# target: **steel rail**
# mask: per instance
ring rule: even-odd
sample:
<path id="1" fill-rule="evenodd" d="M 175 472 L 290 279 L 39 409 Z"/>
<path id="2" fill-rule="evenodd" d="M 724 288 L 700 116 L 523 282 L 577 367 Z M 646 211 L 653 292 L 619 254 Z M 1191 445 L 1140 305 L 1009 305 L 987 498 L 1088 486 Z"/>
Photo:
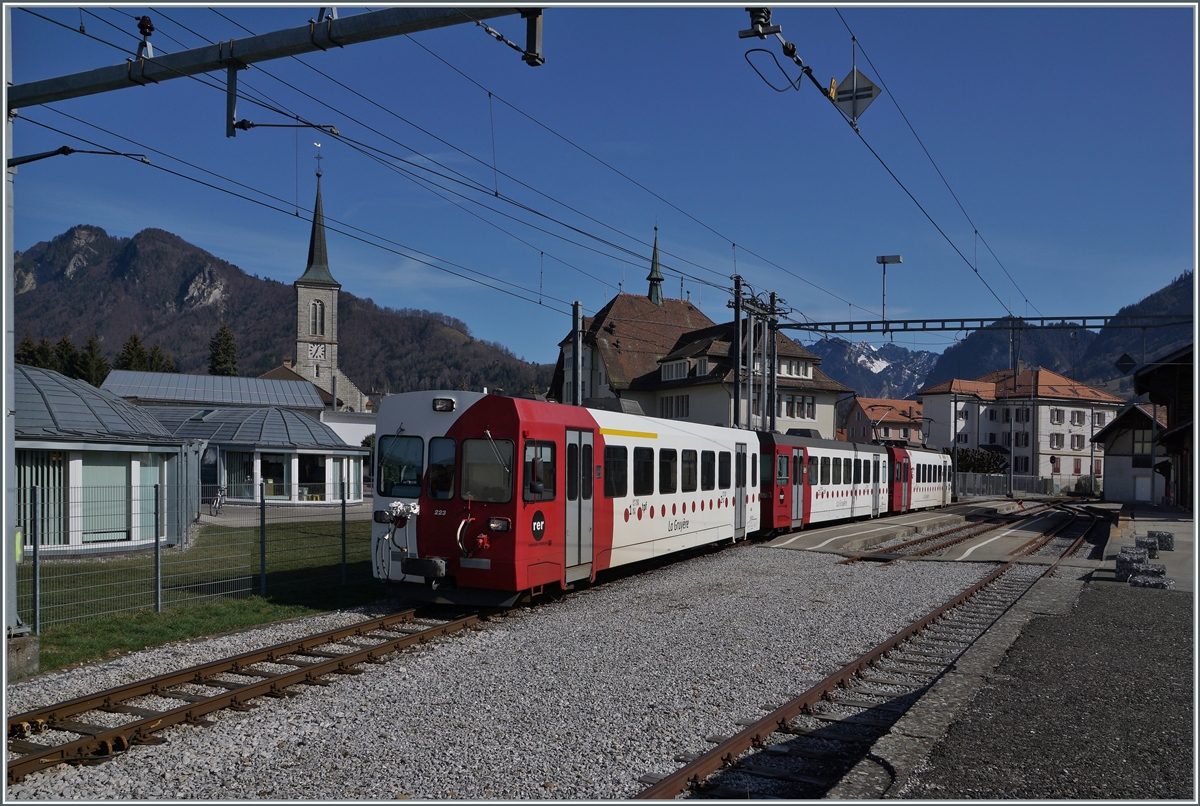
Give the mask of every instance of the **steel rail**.
<path id="1" fill-rule="evenodd" d="M 770 734 L 787 729 L 790 721 L 807 712 L 837 689 L 846 686 L 858 675 L 935 622 L 949 611 L 957 607 L 994 582 L 1018 563 L 1019 557 L 1004 564 L 982 580 L 933 610 L 866 653 L 824 678 L 802 694 L 781 706 L 680 768 L 634 795 L 633 799 L 646 800 L 671 799 L 685 790 L 696 786 L 711 773 L 734 764 L 737 757 L 749 749 L 762 747 Z M 1075 522 L 1073 518 L 1047 529 L 1044 545 L 1069 524 Z"/>
<path id="2" fill-rule="evenodd" d="M 478 613 L 342 653 L 323 652 L 317 649 L 351 637 L 382 638 L 370 632 L 391 629 L 414 620 L 413 610 L 385 617 L 186 669 L 11 717 L 8 721 L 9 752 L 25 754 L 7 761 L 7 775 L 10 785 L 31 772 L 62 762 L 91 763 L 105 760 L 135 744 L 159 743 L 164 740 L 152 734 L 179 723 L 209 725 L 204 715 L 227 707 L 245 711 L 254 707 L 248 701 L 261 696 L 288 697 L 287 687 L 298 684 L 327 685 L 323 675 L 362 673 L 353 666 L 362 663 L 379 663 L 391 652 L 461 630 L 481 620 Z M 122 713 L 141 717 L 113 728 L 79 723 L 66 718 L 93 710 Z M 84 738 L 58 745 L 38 745 L 22 737 L 47 729 L 81 734 Z M 156 696 L 186 700 L 185 704 L 162 712 L 124 704 L 129 700 L 146 696 Z M 169 691 L 171 687 L 189 684 L 228 689 L 213 696 L 192 695 Z M 258 662 L 295 666 L 294 672 L 267 672 L 249 668 Z M 220 674 L 233 674 L 261 679 L 243 684 L 213 679 Z M 318 659 L 311 662 L 285 659 L 290 655 Z"/>
<path id="3" fill-rule="evenodd" d="M 947 537 L 961 531 L 975 529 L 967 534 L 954 537 L 941 544 L 904 556 L 916 556 L 943 548 L 949 547 L 965 540 L 988 532 L 1014 522 L 1010 520 L 1001 520 L 997 522 L 985 521 L 981 523 L 964 523 L 955 525 L 938 532 L 884 548 L 876 548 L 841 560 L 837 564 L 852 564 L 867 558 L 888 554 Z M 1026 510 L 1017 516 L 1022 520 L 1044 514 L 1044 508 Z M 884 565 L 897 561 L 893 559 Z"/>

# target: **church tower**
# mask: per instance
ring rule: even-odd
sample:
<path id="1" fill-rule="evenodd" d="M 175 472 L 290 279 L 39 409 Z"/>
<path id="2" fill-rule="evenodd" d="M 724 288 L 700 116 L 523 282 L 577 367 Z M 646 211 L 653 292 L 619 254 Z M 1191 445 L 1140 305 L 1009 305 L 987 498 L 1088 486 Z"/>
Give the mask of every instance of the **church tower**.
<path id="1" fill-rule="evenodd" d="M 294 284 L 296 295 L 296 348 L 293 371 L 336 397 L 334 409 L 364 412 L 365 398 L 355 385 L 338 371 L 338 294 L 341 286 L 332 276 L 329 269 L 321 190 L 321 172 L 318 168 L 316 195 L 306 270 Z"/>

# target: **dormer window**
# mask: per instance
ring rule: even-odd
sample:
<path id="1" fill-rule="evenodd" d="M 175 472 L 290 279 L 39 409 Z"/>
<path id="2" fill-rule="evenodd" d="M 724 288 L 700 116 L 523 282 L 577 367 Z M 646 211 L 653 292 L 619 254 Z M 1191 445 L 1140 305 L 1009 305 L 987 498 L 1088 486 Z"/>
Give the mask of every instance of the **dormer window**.
<path id="1" fill-rule="evenodd" d="M 701 358 L 697 361 L 696 368 L 696 373 L 697 377 L 703 377 L 708 375 L 709 371 L 709 364 L 707 358 Z"/>
<path id="2" fill-rule="evenodd" d="M 661 370 L 661 380 L 668 381 L 683 379 L 687 377 L 689 367 L 688 362 L 686 360 L 667 363 L 662 365 Z"/>

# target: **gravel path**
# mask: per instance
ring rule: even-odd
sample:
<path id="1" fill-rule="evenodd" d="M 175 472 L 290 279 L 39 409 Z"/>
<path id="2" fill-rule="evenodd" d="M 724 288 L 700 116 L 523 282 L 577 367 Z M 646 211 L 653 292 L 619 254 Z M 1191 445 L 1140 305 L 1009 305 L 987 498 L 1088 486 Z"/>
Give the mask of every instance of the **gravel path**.
<path id="1" fill-rule="evenodd" d="M 774 707 L 982 577 L 990 568 L 981 564 L 906 563 L 886 568 L 865 564 L 838 566 L 836 556 L 744 545 L 573 594 L 545 606 L 515 610 L 479 629 L 416 649 L 321 691 L 300 687 L 300 697 L 264 701 L 255 711 L 214 713 L 215 728 L 181 726 L 165 731 L 166 745 L 136 747 L 104 766 L 75 768 L 59 765 L 8 788 L 9 799 L 279 799 L 508 798 L 512 799 L 625 798 L 640 790 L 639 775 L 676 769 L 675 755 L 709 749 L 704 737 L 738 730 L 737 720 L 762 716 L 762 706 Z M 44 676 L 8 687 L 10 713 L 145 676 L 365 618 L 364 612 L 340 614 L 142 652 L 107 663 Z"/>
<path id="2" fill-rule="evenodd" d="M 999 668 L 898 796 L 903 798 L 1038 799 L 1195 799 L 1193 726 L 1194 680 L 1194 597 L 1190 594 L 1095 582 L 1082 590 L 1075 611 L 1067 616 L 1037 618 L 1026 627 Z"/>

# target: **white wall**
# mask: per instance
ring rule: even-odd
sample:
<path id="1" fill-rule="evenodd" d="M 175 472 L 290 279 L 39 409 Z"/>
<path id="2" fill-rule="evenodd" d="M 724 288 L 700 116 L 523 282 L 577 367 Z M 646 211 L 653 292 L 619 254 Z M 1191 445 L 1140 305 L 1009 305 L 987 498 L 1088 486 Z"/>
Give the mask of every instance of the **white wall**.
<path id="1" fill-rule="evenodd" d="M 320 421 L 325 424 L 332 430 L 348 445 L 352 447 L 359 447 L 365 437 L 375 433 L 375 413 L 341 412 L 325 411 L 321 412 Z"/>

